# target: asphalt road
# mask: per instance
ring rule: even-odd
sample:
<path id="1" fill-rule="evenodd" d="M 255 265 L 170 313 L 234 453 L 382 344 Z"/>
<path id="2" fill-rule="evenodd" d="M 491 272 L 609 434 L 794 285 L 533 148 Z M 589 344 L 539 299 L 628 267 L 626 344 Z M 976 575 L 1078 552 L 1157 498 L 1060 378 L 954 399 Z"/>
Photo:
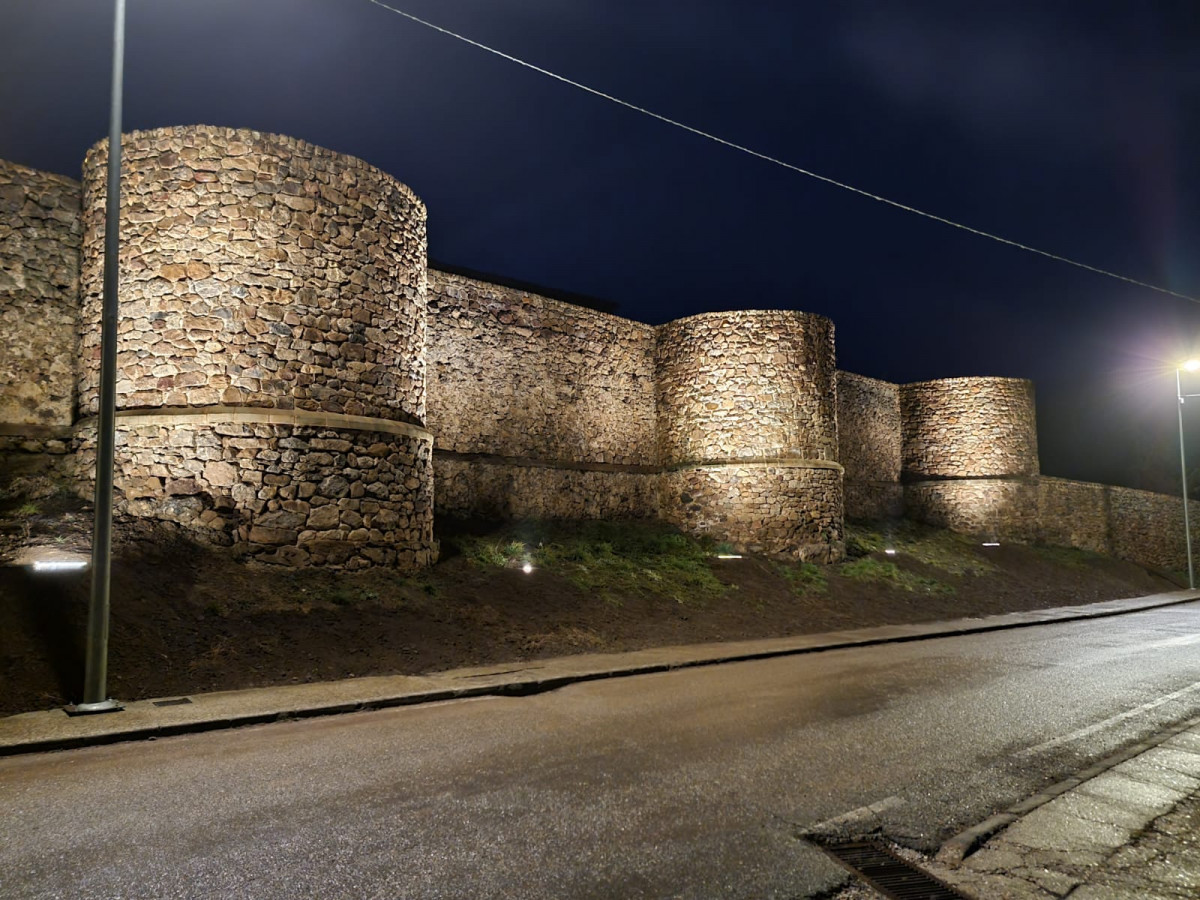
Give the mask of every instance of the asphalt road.
<path id="1" fill-rule="evenodd" d="M 807 897 L 841 882 L 841 872 L 796 832 L 835 818 L 854 831 L 878 825 L 901 842 L 931 850 L 949 835 L 1130 742 L 1200 712 L 1200 603 L 1104 619 L 744 663 L 582 684 L 531 697 L 469 700 L 83 750 L 0 760 L 0 898 L 474 898 Z"/>

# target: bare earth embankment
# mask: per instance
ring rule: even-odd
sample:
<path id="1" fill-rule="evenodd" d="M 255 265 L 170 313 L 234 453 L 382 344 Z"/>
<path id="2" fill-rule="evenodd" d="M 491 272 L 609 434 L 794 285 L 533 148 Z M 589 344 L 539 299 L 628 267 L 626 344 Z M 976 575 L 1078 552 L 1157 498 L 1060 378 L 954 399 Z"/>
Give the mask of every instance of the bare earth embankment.
<path id="1" fill-rule="evenodd" d="M 762 558 L 718 559 L 723 547 L 698 543 L 662 527 L 636 523 L 597 523 L 579 526 L 521 523 L 500 527 L 461 524 L 440 534 L 443 559 L 430 571 L 406 578 L 380 569 L 357 574 L 245 566 L 225 551 L 196 545 L 178 533 L 137 523 L 120 524 L 113 566 L 109 694 L 124 700 L 376 674 L 415 674 L 466 666 L 585 652 L 621 651 L 655 646 L 757 638 L 985 615 L 1177 590 L 1178 584 L 1135 565 L 1076 551 L 1012 545 L 988 548 L 966 537 L 905 523 L 850 526 L 847 560 L 835 565 L 782 564 Z M 12 566 L 0 568 L 0 715 L 51 707 L 80 699 L 88 582 L 86 574 L 47 575 Z M 27 532 L 54 527 L 31 509 Z"/>

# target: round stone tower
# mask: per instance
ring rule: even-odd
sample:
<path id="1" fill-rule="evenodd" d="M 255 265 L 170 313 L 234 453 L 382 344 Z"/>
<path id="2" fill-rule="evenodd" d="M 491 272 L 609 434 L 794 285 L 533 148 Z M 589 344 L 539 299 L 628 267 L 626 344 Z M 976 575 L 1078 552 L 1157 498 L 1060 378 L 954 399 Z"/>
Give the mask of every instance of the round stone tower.
<path id="1" fill-rule="evenodd" d="M 660 509 L 663 517 L 690 533 L 706 534 L 748 550 L 812 560 L 835 560 L 843 551 L 842 470 L 837 460 L 836 396 L 833 326 L 827 318 L 807 313 L 780 311 L 744 311 L 702 314 L 662 325 L 657 334 L 656 362 L 659 457 L 666 470 L 661 480 Z"/>
<path id="2" fill-rule="evenodd" d="M 117 405 L 117 508 L 131 514 L 169 519 L 259 559 L 296 565 L 422 567 L 433 560 L 431 438 L 425 428 L 426 212 L 409 188 L 362 161 L 283 136 L 194 125 L 137 132 L 123 137 Z M 107 141 L 90 150 L 84 166 L 80 415 L 94 416 L 97 408 Z"/>
<path id="3" fill-rule="evenodd" d="M 1025 379 L 982 377 L 944 379 L 904 385 L 900 389 L 902 432 L 902 479 L 906 482 L 905 503 L 909 515 L 935 524 L 989 537 L 1032 538 L 1036 529 L 1036 490 L 1033 481 L 1039 473 L 1033 384 Z"/>

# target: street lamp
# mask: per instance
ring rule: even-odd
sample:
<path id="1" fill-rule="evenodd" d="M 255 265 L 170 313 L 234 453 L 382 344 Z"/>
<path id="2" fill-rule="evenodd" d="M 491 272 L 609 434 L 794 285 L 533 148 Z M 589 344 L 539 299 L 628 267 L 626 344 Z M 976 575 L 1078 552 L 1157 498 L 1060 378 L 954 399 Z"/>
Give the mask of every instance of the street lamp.
<path id="1" fill-rule="evenodd" d="M 1190 530 L 1190 523 L 1188 503 L 1188 484 L 1185 451 L 1183 419 L 1183 406 L 1187 397 L 1196 397 L 1200 394 L 1183 394 L 1181 371 L 1195 372 L 1200 370 L 1200 360 L 1189 359 L 1176 368 L 1178 424 L 1179 431 L 1183 514 L 1189 584 L 1189 588 L 1196 589 Z"/>

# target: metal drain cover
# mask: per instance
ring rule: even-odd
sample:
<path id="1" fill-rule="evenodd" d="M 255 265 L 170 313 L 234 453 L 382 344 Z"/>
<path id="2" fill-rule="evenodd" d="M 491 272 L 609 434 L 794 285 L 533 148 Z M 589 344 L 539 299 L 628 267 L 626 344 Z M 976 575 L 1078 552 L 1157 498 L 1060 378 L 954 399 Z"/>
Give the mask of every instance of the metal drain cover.
<path id="1" fill-rule="evenodd" d="M 935 878 L 896 855 L 879 841 L 855 841 L 840 843 L 818 843 L 817 845 L 845 868 L 865 881 L 873 888 L 892 900 L 971 900 L 968 896 Z"/>

